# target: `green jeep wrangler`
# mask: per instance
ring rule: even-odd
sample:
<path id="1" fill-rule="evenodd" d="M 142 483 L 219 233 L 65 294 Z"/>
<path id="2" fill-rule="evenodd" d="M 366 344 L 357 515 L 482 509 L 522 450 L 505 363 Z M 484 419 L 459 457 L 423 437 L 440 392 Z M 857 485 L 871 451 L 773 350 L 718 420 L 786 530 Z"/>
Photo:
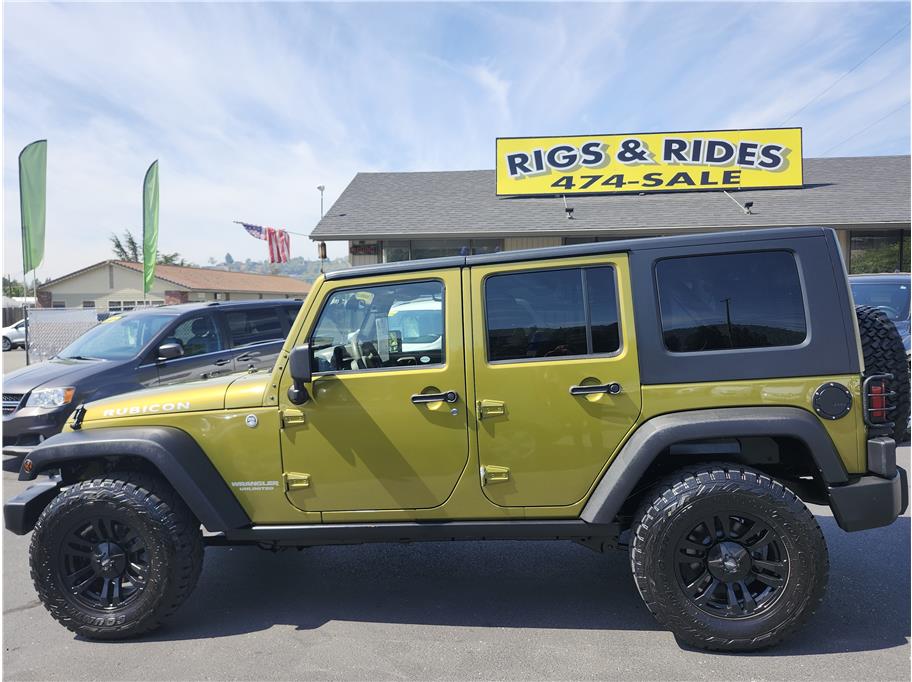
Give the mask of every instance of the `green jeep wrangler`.
<path id="1" fill-rule="evenodd" d="M 80 406 L 65 431 L 34 449 L 21 464 L 20 480 L 52 475 L 4 505 L 5 527 L 18 535 L 31 531 L 30 570 L 40 599 L 58 622 L 87 638 L 116 639 L 151 631 L 179 607 L 198 581 L 205 545 L 251 544 L 270 549 L 349 543 L 498 539 L 570 539 L 598 551 L 614 547 L 628 551 L 635 584 L 652 614 L 684 642 L 697 647 L 740 652 L 775 644 L 811 615 L 823 597 L 829 566 L 824 536 L 805 503 L 828 504 L 843 531 L 857 531 L 891 524 L 907 507 L 906 473 L 896 465 L 894 432 L 904 429 L 909 413 L 909 378 L 905 355 L 895 328 L 874 308 L 854 308 L 835 234 L 824 227 L 678 236 L 386 264 L 334 272 L 316 281 L 271 372 L 256 372 L 122 395 Z"/>

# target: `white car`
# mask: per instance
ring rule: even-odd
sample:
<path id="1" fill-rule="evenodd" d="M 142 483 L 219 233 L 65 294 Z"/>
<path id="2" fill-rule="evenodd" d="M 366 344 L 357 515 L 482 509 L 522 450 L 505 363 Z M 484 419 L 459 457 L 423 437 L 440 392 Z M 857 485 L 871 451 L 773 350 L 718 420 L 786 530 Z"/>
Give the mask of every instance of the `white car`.
<path id="1" fill-rule="evenodd" d="M 316 346 L 314 356 L 320 371 L 326 371 L 330 367 L 353 369 L 371 366 L 371 354 L 376 354 L 373 360 L 382 364 L 389 361 L 391 355 L 395 357 L 395 365 L 428 363 L 440 356 L 442 347 L 442 300 L 428 297 L 393 304 L 385 314 L 367 311 L 366 306 L 353 307 L 352 319 L 327 320 L 315 333 Z M 357 331 L 346 333 L 341 330 L 357 326 Z"/>
<path id="2" fill-rule="evenodd" d="M 25 341 L 26 321 L 22 320 L 2 330 L 2 350 L 5 352 L 17 347 L 25 347 Z"/>

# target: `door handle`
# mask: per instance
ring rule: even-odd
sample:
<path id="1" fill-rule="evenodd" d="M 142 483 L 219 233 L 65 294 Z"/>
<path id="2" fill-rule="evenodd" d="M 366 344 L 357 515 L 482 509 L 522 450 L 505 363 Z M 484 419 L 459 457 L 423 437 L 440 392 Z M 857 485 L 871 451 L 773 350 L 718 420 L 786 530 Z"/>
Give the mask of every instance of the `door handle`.
<path id="1" fill-rule="evenodd" d="M 222 366 L 228 364 L 232 361 L 231 358 L 223 358 L 221 359 L 215 360 L 213 364 L 217 366 Z"/>
<path id="2" fill-rule="evenodd" d="M 458 393 L 454 391 L 447 391 L 442 393 L 417 394 L 411 395 L 411 402 L 414 404 L 424 404 L 438 402 L 455 403 L 458 399 Z"/>
<path id="3" fill-rule="evenodd" d="M 234 359 L 238 362 L 245 362 L 253 359 L 252 358 L 249 354 L 243 354 L 239 356 Z"/>
<path id="4" fill-rule="evenodd" d="M 615 382 L 598 385 L 575 385 L 570 387 L 569 393 L 574 396 L 590 395 L 594 394 L 605 393 L 611 395 L 615 395 L 620 394 L 622 389 L 621 385 Z"/>

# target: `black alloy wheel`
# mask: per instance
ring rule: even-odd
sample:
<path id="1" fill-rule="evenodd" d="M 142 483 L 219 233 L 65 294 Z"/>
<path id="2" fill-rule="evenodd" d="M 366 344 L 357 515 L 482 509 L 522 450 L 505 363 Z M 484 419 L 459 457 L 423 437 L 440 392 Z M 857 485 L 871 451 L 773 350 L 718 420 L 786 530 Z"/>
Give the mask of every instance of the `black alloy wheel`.
<path id="1" fill-rule="evenodd" d="M 643 497 L 631 527 L 630 559 L 636 586 L 650 612 L 683 643 L 700 648 L 722 651 L 750 651 L 770 646 L 789 635 L 811 616 L 823 598 L 829 570 L 825 539 L 813 515 L 789 487 L 763 473 L 735 463 L 710 463 L 693 465 L 659 481 Z"/>
<path id="2" fill-rule="evenodd" d="M 725 618 L 738 618 L 755 615 L 771 607 L 776 601 L 788 579 L 789 564 L 786 550 L 780 537 L 769 525 L 749 515 L 725 511 L 709 516 L 683 535 L 677 544 L 677 577 L 680 585 L 693 604 L 708 614 Z"/>
<path id="3" fill-rule="evenodd" d="M 64 588 L 70 590 L 75 600 L 87 608 L 110 611 L 122 608 L 130 604 L 140 595 L 148 580 L 149 556 L 145 541 L 139 533 L 128 525 L 111 517 L 99 517 L 87 522 L 80 523 L 64 537 L 59 557 L 60 563 L 59 574 Z"/>
<path id="4" fill-rule="evenodd" d="M 173 615 L 190 594 L 200 574 L 203 557 L 203 545 L 199 522 L 167 482 L 153 475 L 136 472 L 112 472 L 108 477 L 77 482 L 63 489 L 42 512 L 33 531 L 30 547 L 31 576 L 40 600 L 54 618 L 64 626 L 82 636 L 95 639 L 122 639 L 150 632 Z"/>

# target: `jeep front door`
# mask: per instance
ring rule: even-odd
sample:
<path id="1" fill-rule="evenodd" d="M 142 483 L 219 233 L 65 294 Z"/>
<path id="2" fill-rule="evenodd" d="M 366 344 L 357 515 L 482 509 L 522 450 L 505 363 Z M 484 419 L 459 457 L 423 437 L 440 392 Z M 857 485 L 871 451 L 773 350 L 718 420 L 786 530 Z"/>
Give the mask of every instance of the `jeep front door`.
<path id="1" fill-rule="evenodd" d="M 477 430 L 483 492 L 492 502 L 504 506 L 566 506 L 583 499 L 641 411 L 639 377 L 625 255 L 547 261 L 547 265 L 526 263 L 474 267 L 471 274 Z"/>
<path id="2" fill-rule="evenodd" d="M 320 290 L 321 302 L 310 315 L 297 342 L 308 341 L 313 349 L 313 382 L 307 386 L 311 399 L 300 405 L 291 404 L 286 393 L 292 382 L 286 370 L 279 385 L 279 400 L 284 422 L 280 438 L 288 498 L 295 506 L 308 511 L 403 510 L 431 508 L 445 503 L 467 463 L 468 442 L 460 271 L 456 269 L 358 280 L 356 284 L 343 280 L 328 280 Z"/>

